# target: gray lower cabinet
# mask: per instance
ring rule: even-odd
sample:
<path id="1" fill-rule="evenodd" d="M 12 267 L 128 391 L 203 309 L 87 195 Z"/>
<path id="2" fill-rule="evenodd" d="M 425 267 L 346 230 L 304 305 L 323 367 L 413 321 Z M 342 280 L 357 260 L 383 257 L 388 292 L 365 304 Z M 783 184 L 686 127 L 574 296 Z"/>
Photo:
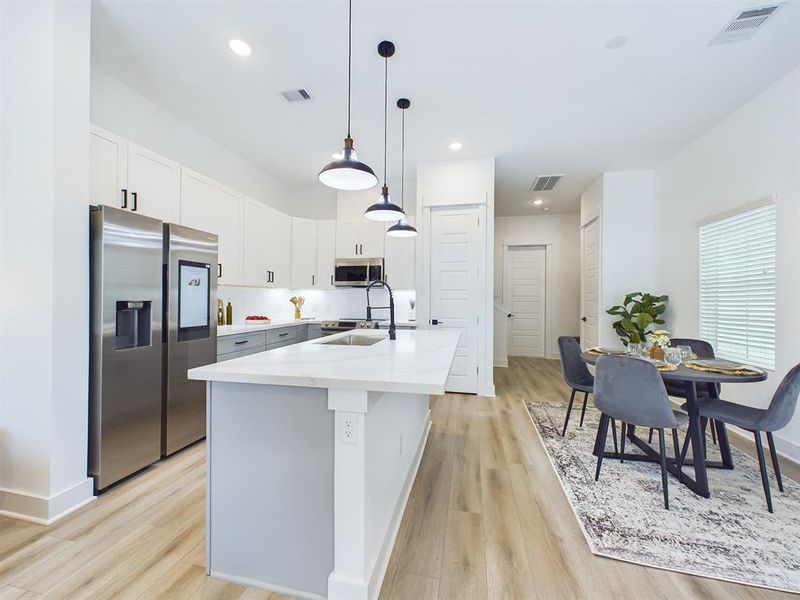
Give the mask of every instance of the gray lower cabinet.
<path id="1" fill-rule="evenodd" d="M 320 325 L 303 323 L 295 325 L 289 325 L 272 329 L 222 336 L 218 338 L 217 347 L 217 362 L 228 360 L 256 353 L 283 347 L 320 337 Z M 316 328 L 316 331 L 309 331 L 310 328 Z"/>
<path id="2" fill-rule="evenodd" d="M 317 339 L 322 336 L 321 331 L 321 324 L 315 323 L 308 323 L 307 326 L 307 340 Z"/>

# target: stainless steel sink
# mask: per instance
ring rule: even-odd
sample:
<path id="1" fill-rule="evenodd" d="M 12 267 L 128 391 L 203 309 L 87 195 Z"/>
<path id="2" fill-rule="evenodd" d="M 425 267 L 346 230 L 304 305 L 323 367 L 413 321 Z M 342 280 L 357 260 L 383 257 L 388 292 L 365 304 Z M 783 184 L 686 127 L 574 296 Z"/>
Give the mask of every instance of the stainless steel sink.
<path id="1" fill-rule="evenodd" d="M 352 346 L 371 346 L 387 338 L 383 336 L 370 336 L 355 334 L 348 335 L 319 342 L 321 344 L 329 345 Z"/>

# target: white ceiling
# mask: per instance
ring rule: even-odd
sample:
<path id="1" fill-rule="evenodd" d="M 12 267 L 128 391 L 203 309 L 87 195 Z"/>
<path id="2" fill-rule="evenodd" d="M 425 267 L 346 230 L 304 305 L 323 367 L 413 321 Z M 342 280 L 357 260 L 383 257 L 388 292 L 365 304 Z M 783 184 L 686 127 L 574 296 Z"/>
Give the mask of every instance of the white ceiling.
<path id="1" fill-rule="evenodd" d="M 399 175 L 399 111 L 393 101 L 404 95 L 413 101 L 407 117 L 407 177 L 413 177 L 415 164 L 433 160 L 490 156 L 497 157 L 497 215 L 536 214 L 529 189 L 537 174 L 566 173 L 554 191 L 540 195 L 553 212 L 576 211 L 578 196 L 601 171 L 652 167 L 718 121 L 800 62 L 800 0 L 790 0 L 750 41 L 715 47 L 706 44 L 737 11 L 755 3 L 729 0 L 593 2 L 539 1 L 522 2 L 390 1 L 354 0 L 353 132 L 359 157 L 379 172 L 382 162 L 383 63 L 375 48 L 382 39 L 394 40 L 398 51 L 389 63 L 390 125 L 389 186 Z M 341 146 L 345 131 L 346 55 L 346 1 L 179 2 L 105 1 L 93 4 L 92 60 L 180 117 L 291 186 L 305 188 L 316 185 L 317 172 Z M 276 92 L 301 86 L 310 92 L 311 102 L 288 105 Z M 254 54 L 246 60 L 231 54 L 225 41 L 238 36 L 252 44 Z M 624 47 L 610 51 L 604 44 L 620 33 L 631 37 Z M 460 153 L 447 149 L 453 139 L 464 142 Z"/>

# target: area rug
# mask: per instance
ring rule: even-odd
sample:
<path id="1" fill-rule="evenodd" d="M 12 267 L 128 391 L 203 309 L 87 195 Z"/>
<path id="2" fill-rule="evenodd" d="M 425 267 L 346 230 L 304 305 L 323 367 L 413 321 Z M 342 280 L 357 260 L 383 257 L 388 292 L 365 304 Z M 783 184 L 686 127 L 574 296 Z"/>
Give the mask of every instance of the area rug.
<path id="1" fill-rule="evenodd" d="M 579 429 L 576 414 L 571 421 L 565 438 L 560 436 L 566 409 L 560 405 L 527 401 L 526 406 L 593 554 L 644 565 L 743 584 L 800 593 L 800 485 L 783 475 L 784 493 L 779 492 L 770 466 L 774 514 L 767 512 L 757 461 L 743 452 L 732 447 L 735 470 L 708 469 L 711 499 L 698 496 L 669 476 L 670 510 L 664 510 L 659 464 L 655 463 L 621 461 L 608 458 L 604 459 L 599 482 L 593 481 L 597 458 L 591 454 L 600 416 L 596 410 L 588 409 L 583 427 Z M 708 445 L 708 460 L 720 460 L 710 439 Z M 634 444 L 627 444 L 626 452 L 641 452 Z M 685 467 L 685 472 L 693 477 L 692 467 Z M 671 456 L 671 436 L 667 437 L 669 451 Z M 609 431 L 608 450 L 613 448 Z"/>

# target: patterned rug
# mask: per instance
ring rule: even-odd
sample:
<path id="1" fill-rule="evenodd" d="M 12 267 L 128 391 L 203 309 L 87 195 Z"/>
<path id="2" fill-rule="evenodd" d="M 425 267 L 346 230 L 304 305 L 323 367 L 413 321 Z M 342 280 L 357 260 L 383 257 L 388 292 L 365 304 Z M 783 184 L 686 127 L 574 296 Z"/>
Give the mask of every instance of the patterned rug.
<path id="1" fill-rule="evenodd" d="M 592 408 L 588 408 L 583 428 L 578 427 L 579 414 L 574 411 L 565 438 L 560 435 L 565 415 L 565 406 L 528 401 L 526 405 L 592 552 L 599 555 L 659 568 L 750 585 L 800 593 L 800 485 L 783 475 L 785 493 L 778 492 L 773 470 L 769 467 L 775 513 L 767 512 L 757 461 L 741 451 L 732 448 L 735 470 L 708 469 L 711 498 L 698 497 L 670 475 L 669 479 L 670 511 L 664 509 L 659 465 L 655 463 L 620 461 L 608 458 L 604 459 L 599 482 L 594 481 L 596 458 L 592 452 L 600 414 Z M 720 460 L 709 436 L 708 460 Z M 634 444 L 626 444 L 626 452 L 641 452 Z M 671 457 L 672 441 L 668 434 L 667 447 Z M 610 430 L 607 449 L 613 448 Z M 692 467 L 685 467 L 685 472 L 693 477 Z"/>

